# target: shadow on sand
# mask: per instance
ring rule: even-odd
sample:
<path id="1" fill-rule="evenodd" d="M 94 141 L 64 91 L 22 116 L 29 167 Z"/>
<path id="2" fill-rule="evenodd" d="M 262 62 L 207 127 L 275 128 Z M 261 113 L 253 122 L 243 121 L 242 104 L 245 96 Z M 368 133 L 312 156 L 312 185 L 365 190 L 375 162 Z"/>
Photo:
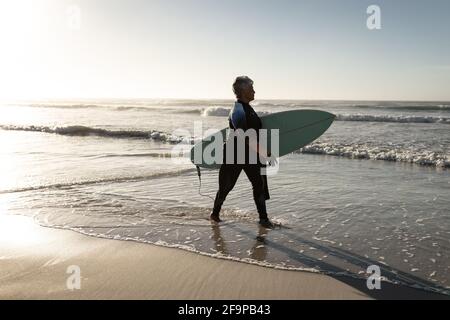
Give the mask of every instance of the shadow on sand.
<path id="1" fill-rule="evenodd" d="M 228 224 L 227 227 L 234 229 L 234 231 L 250 238 L 254 238 L 255 242 L 251 250 L 251 258 L 263 262 L 266 258 L 268 250 L 276 250 L 281 252 L 288 256 L 291 260 L 296 261 L 307 267 L 327 271 L 322 272 L 364 293 L 368 296 L 375 299 L 429 299 L 450 300 L 450 290 L 440 287 L 433 283 L 394 268 L 382 265 L 378 262 L 339 248 L 322 245 L 303 238 L 289 231 L 283 231 L 283 233 L 296 242 L 320 250 L 328 255 L 354 265 L 362 270 L 366 270 L 370 265 L 378 265 L 381 270 L 381 275 L 391 280 L 402 283 L 400 284 L 394 284 L 384 281 L 382 282 L 380 290 L 371 290 L 367 288 L 366 280 L 356 274 L 352 274 L 348 271 L 336 266 L 313 257 L 308 256 L 283 245 L 267 239 L 267 234 L 272 231 L 259 227 L 257 233 L 245 230 L 236 225 Z M 212 223 L 212 238 L 215 242 L 215 246 L 217 251 L 227 255 L 226 242 L 221 235 L 220 226 Z M 442 290 L 446 294 L 420 289 L 413 288 L 414 285 Z"/>

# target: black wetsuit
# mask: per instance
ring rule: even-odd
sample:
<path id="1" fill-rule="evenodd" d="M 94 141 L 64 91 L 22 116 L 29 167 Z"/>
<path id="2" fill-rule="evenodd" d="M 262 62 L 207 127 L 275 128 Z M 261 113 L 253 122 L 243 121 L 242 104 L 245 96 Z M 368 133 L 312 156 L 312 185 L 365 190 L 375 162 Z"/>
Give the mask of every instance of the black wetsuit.
<path id="1" fill-rule="evenodd" d="M 267 214 L 265 201 L 270 199 L 267 183 L 267 176 L 261 174 L 261 169 L 264 165 L 258 159 L 257 163 L 250 164 L 248 154 L 252 152 L 247 143 L 245 148 L 246 154 L 244 164 L 237 164 L 236 160 L 233 164 L 226 163 L 226 144 L 224 144 L 224 160 L 219 172 L 219 188 L 214 202 L 213 215 L 219 215 L 222 205 L 228 194 L 233 188 L 242 170 L 245 172 L 252 185 L 253 191 L 253 196 L 260 219 L 267 219 Z M 240 107 L 237 103 L 229 115 L 229 125 L 230 129 L 243 129 L 241 130 L 254 129 L 258 132 L 262 125 L 261 120 L 251 106 L 238 100 Z"/>

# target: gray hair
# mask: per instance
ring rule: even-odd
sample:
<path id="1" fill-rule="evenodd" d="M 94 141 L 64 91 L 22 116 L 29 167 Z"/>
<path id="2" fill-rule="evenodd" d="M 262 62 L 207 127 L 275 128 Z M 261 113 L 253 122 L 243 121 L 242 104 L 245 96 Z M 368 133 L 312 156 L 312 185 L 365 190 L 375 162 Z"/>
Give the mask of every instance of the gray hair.
<path id="1" fill-rule="evenodd" d="M 253 85 L 253 80 L 246 76 L 240 76 L 236 78 L 234 83 L 233 84 L 233 91 L 237 98 L 238 97 L 239 97 L 241 92 L 244 87 L 251 85 Z"/>

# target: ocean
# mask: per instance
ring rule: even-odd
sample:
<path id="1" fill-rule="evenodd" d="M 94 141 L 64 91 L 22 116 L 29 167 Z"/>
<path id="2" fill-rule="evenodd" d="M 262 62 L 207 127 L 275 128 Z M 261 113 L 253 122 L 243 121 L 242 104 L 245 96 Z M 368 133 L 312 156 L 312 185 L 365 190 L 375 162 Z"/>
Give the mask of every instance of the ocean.
<path id="1" fill-rule="evenodd" d="M 221 215 L 225 222 L 217 226 L 210 223 L 208 218 L 218 186 L 218 170 L 203 170 L 201 189 L 196 169 L 189 160 L 172 151 L 183 144 L 187 149 L 201 137 L 194 132 L 194 123 L 201 123 L 203 130 L 227 127 L 227 117 L 233 100 L 105 100 L 53 101 L 4 103 L 0 108 L 0 214 L 16 214 L 29 216 L 42 226 L 68 229 L 91 236 L 141 242 L 182 249 L 204 255 L 281 269 L 309 271 L 345 277 L 368 278 L 368 266 L 378 265 L 385 281 L 450 295 L 450 102 L 340 101 L 259 100 L 250 103 L 261 116 L 275 112 L 298 109 L 311 109 L 329 111 L 338 117 L 324 135 L 310 145 L 280 159 L 279 173 L 267 178 L 271 197 L 267 204 L 269 218 L 281 225 L 272 231 L 258 227 L 256 207 L 253 202 L 250 182 L 243 173 L 224 204 Z"/>

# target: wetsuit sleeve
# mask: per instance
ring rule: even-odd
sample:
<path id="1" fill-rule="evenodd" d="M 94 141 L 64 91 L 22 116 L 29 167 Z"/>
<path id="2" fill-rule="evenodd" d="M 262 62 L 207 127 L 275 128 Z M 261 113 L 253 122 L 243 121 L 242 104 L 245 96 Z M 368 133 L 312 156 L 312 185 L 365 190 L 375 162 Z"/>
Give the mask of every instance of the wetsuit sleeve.
<path id="1" fill-rule="evenodd" d="M 240 129 L 247 130 L 246 115 L 243 107 L 240 103 L 236 103 L 230 113 L 230 119 L 235 130 L 236 129 Z"/>

